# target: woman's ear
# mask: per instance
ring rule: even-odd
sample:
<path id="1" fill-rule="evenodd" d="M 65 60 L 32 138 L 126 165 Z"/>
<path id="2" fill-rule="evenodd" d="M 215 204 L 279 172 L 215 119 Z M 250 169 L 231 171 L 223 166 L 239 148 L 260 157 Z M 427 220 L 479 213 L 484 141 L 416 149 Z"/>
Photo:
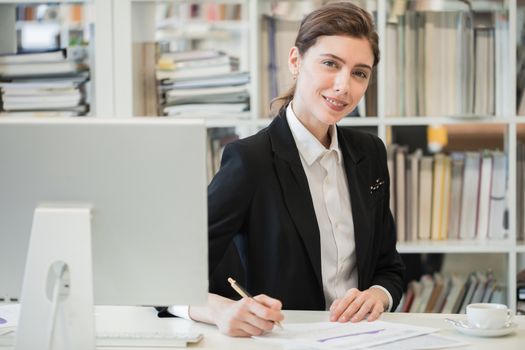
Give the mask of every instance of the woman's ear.
<path id="1" fill-rule="evenodd" d="M 300 56 L 298 48 L 295 46 L 290 49 L 288 61 L 288 65 L 290 72 L 294 78 L 295 77 L 296 77 L 299 71 L 300 61 Z"/>

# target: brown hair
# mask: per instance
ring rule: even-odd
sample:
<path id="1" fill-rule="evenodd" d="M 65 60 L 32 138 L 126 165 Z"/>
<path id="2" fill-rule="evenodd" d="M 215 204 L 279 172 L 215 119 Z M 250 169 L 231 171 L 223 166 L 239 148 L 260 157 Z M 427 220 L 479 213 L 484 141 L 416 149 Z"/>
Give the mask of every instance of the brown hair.
<path id="1" fill-rule="evenodd" d="M 328 4 L 317 9 L 308 14 L 302 21 L 294 44 L 298 49 L 299 55 L 303 56 L 309 48 L 316 44 L 317 38 L 321 36 L 325 36 L 344 35 L 356 38 L 363 38 L 369 40 L 374 57 L 373 67 L 379 63 L 380 55 L 378 44 L 378 36 L 371 15 L 360 7 L 349 2 L 337 2 Z M 296 85 L 294 84 L 286 93 L 273 99 L 270 104 L 273 111 L 276 104 L 279 110 L 287 106 L 294 96 Z"/>

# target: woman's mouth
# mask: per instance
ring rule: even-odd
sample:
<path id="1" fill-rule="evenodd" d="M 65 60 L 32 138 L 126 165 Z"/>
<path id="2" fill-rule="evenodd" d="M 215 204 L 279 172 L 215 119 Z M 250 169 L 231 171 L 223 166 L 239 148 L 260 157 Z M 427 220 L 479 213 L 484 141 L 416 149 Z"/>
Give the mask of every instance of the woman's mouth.
<path id="1" fill-rule="evenodd" d="M 348 104 L 344 102 L 337 99 L 332 98 L 324 96 L 323 97 L 328 107 L 335 111 L 336 111 L 340 112 L 344 110 Z"/>

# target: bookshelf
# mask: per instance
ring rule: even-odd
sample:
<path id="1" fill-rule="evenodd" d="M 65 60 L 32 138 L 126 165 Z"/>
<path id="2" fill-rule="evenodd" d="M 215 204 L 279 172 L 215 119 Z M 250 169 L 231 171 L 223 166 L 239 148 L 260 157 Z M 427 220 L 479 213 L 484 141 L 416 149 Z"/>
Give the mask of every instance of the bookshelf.
<path id="1" fill-rule="evenodd" d="M 393 100 L 382 95 L 386 88 L 390 89 L 395 88 L 402 90 L 404 86 L 388 86 L 388 82 L 397 77 L 392 70 L 396 65 L 383 61 L 378 71 L 379 77 L 378 107 L 380 123 L 384 125 L 386 130 L 407 126 L 443 125 L 458 128 L 470 128 L 475 131 L 485 129 L 503 130 L 503 148 L 508 158 L 507 166 L 508 180 L 506 201 L 509 209 L 508 226 L 508 238 L 504 240 L 457 240 L 404 242 L 397 245 L 401 253 L 441 253 L 468 257 L 479 253 L 506 257 L 506 271 L 502 277 L 506 279 L 506 296 L 508 304 L 515 308 L 516 274 L 525 264 L 517 264 L 521 251 L 517 245 L 516 206 L 516 169 L 517 165 L 516 156 L 517 125 L 521 122 L 517 116 L 515 94 L 510 92 L 516 91 L 515 54 L 517 5 L 517 1 L 472 1 L 472 7 L 480 12 L 491 11 L 503 18 L 503 25 L 495 35 L 501 45 L 495 48 L 495 64 L 498 68 L 494 83 L 497 89 L 506 90 L 503 94 L 494 92 L 494 105 L 492 113 L 480 113 L 449 111 L 440 110 L 412 117 L 405 106 L 404 110 L 399 106 L 392 107 Z M 386 3 L 378 3 L 379 28 L 387 39 L 382 52 L 392 51 L 390 39 L 399 39 L 394 35 L 389 34 L 387 30 L 391 30 L 391 14 L 396 1 L 390 1 Z M 419 1 L 420 10 L 429 12 L 421 16 L 425 16 L 433 11 L 440 11 L 440 14 L 461 11 L 465 11 L 464 5 L 459 2 L 430 1 Z M 434 96 L 442 96 L 439 92 L 433 91 Z M 406 97 L 397 95 L 393 98 L 402 99 Z M 449 74 L 445 69 L 441 74 Z"/>
<path id="2" fill-rule="evenodd" d="M 90 111 L 88 115 L 111 115 L 113 111 L 113 89 L 112 68 L 107 59 L 107 53 L 112 53 L 112 35 L 108 35 L 111 31 L 112 22 L 111 11 L 111 2 L 99 0 L 69 0 L 47 1 L 7 0 L 0 0 L 0 6 L 2 14 L 2 20 L 0 26 L 1 37 L 3 43 L 10 42 L 10 48 L 2 47 L 2 53 L 16 53 L 17 32 L 31 25 L 44 23 L 53 24 L 60 28 L 61 43 L 59 47 L 65 47 L 74 41 L 74 35 L 88 36 L 89 40 L 86 50 L 87 54 L 86 62 L 90 72 L 89 84 L 85 87 Z M 59 19 L 47 19 L 35 21 L 16 21 L 16 8 L 22 6 L 35 7 L 39 5 L 50 5 L 58 7 Z M 82 18 L 76 18 L 77 14 L 69 14 L 70 7 L 78 5 L 82 7 L 81 14 Z"/>
<path id="3" fill-rule="evenodd" d="M 210 117 L 208 113 L 202 115 L 208 128 L 235 128 L 241 136 L 249 135 L 268 125 L 271 119 L 267 117 L 268 94 L 267 62 L 263 59 L 268 53 L 264 45 L 268 40 L 268 25 L 266 17 L 275 10 L 272 5 L 286 3 L 294 9 L 294 17 L 285 23 L 285 30 L 297 25 L 301 12 L 321 4 L 321 0 L 274 1 L 268 0 L 176 0 L 172 1 L 156 0 L 110 0 L 56 1 L 52 3 L 86 3 L 93 15 L 93 39 L 90 45 L 92 81 L 92 115 L 99 117 L 115 116 L 124 118 L 138 115 L 134 110 L 134 88 L 136 84 L 134 72 L 134 43 L 155 43 L 159 38 L 157 18 L 158 4 L 216 4 L 241 5 L 240 21 L 214 22 L 215 28 L 236 33 L 234 40 L 241 67 L 250 73 L 250 111 L 241 113 Z M 525 126 L 525 113 L 520 114 L 515 107 L 518 103 L 517 90 L 521 83 L 516 78 L 518 61 L 516 57 L 517 47 L 523 47 L 525 53 L 525 9 L 525 0 L 472 0 L 472 6 L 477 11 L 499 13 L 501 25 L 496 35 L 502 43 L 494 57 L 497 69 L 494 83 L 496 87 L 493 113 L 435 113 L 431 114 L 419 113 L 412 115 L 393 109 L 387 92 L 391 89 L 389 83 L 393 67 L 388 59 L 390 18 L 397 0 L 356 0 L 359 4 L 375 15 L 380 39 L 381 60 L 375 73 L 377 81 L 375 104 L 366 117 L 346 118 L 340 122 L 339 126 L 372 128 L 387 144 L 393 131 L 400 127 L 409 127 L 435 125 L 495 128 L 503 128 L 504 150 L 507 156 L 508 180 L 506 201 L 508 209 L 508 239 L 500 241 L 420 241 L 399 243 L 398 248 L 401 253 L 441 253 L 449 255 L 490 254 L 504 257 L 507 271 L 502 281 L 506 284 L 507 304 L 516 309 L 516 273 L 525 267 L 525 241 L 519 241 L 517 220 L 524 215 L 523 210 L 518 213 L 517 179 L 518 165 L 518 129 Z M 458 0 L 419 0 L 419 5 L 429 11 L 439 11 L 452 12 L 465 11 L 465 4 Z M 161 32 L 165 39 L 168 34 L 178 39 L 199 40 L 207 39 L 202 33 L 194 34 L 185 31 Z M 0 0 L 0 5 L 34 3 L 34 0 Z M 163 25 L 176 25 L 176 19 L 168 18 Z M 293 40 L 293 32 L 285 33 L 285 40 Z M 286 82 L 286 71 L 282 79 Z"/>

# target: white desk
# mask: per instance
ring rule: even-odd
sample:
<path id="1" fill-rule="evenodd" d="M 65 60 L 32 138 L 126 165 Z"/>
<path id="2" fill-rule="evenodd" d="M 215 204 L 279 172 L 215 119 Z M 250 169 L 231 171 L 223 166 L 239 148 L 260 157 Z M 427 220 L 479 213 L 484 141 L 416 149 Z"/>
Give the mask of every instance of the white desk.
<path id="1" fill-rule="evenodd" d="M 269 349 L 269 345 L 249 338 L 232 338 L 219 333 L 216 327 L 195 322 L 172 318 L 166 319 L 160 319 L 156 317 L 156 313 L 153 309 L 147 308 L 119 307 L 97 307 L 97 329 L 102 330 L 168 330 L 177 328 L 194 330 L 204 334 L 204 340 L 190 348 L 226 350 L 256 350 Z M 468 336 L 459 333 L 450 325 L 444 321 L 444 317 L 460 318 L 466 315 L 420 314 L 392 313 L 384 313 L 381 319 L 387 321 L 438 328 L 442 329 L 439 334 L 467 342 L 472 345 L 455 349 L 480 349 L 521 350 L 525 349 L 525 316 L 515 316 L 515 321 L 519 326 L 516 332 L 504 337 L 496 338 L 480 338 Z M 284 326 L 288 322 L 292 323 L 322 321 L 328 321 L 328 312 L 294 311 L 285 311 L 285 317 Z"/>
<path id="2" fill-rule="evenodd" d="M 235 338 L 226 336 L 220 333 L 215 326 L 208 325 L 176 318 L 158 318 L 153 308 L 103 306 L 96 308 L 96 328 L 101 331 L 148 331 L 193 330 L 204 334 L 204 338 L 200 343 L 190 346 L 190 348 L 223 350 L 261 350 L 271 348 L 268 344 L 248 338 Z M 504 337 L 496 338 L 480 338 L 463 335 L 455 331 L 453 327 L 444 321 L 444 317 L 461 318 L 466 316 L 464 315 L 422 314 L 387 313 L 382 316 L 382 320 L 429 327 L 440 328 L 440 334 L 472 344 L 470 346 L 453 349 L 472 349 L 481 350 L 486 349 L 515 350 L 523 350 L 525 346 L 525 316 L 515 316 L 515 321 L 519 326 L 516 332 Z M 290 323 L 328 321 L 328 312 L 294 311 L 285 311 L 285 320 L 283 324 Z"/>

